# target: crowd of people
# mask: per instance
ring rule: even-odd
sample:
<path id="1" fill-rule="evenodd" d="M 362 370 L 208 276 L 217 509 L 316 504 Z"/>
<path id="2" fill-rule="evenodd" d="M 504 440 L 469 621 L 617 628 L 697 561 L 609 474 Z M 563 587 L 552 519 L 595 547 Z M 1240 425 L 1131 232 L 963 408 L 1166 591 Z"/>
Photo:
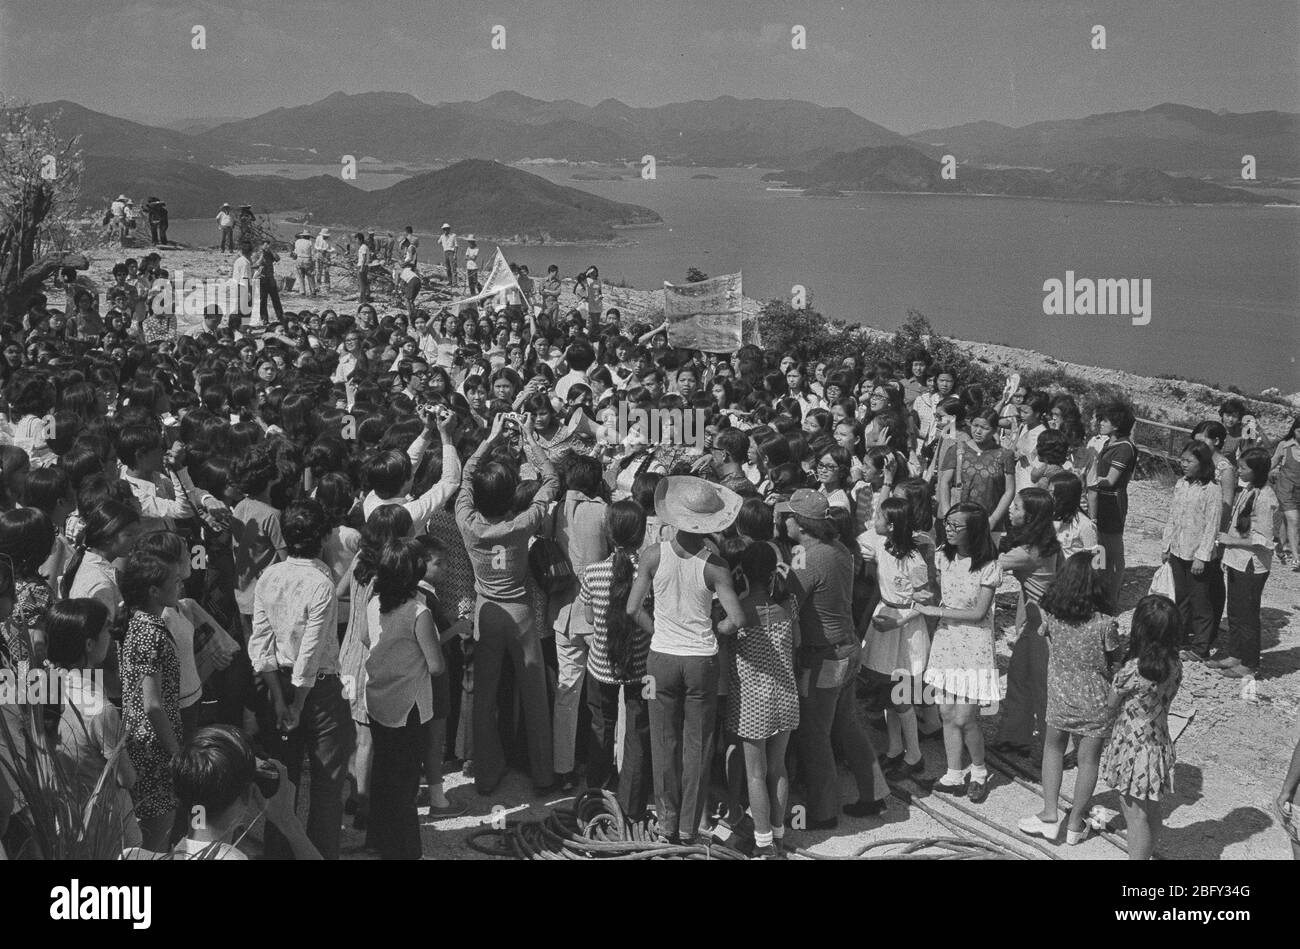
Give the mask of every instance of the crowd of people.
<path id="1" fill-rule="evenodd" d="M 17 671 L 102 670 L 102 708 L 55 708 L 41 724 L 73 787 L 112 813 L 130 857 L 242 856 L 231 840 L 250 810 L 268 814 L 265 856 L 337 858 L 346 818 L 385 859 L 421 857 L 420 807 L 436 817 L 462 814 L 470 803 L 444 791 L 443 774 L 461 768 L 489 800 L 512 764 L 526 770 L 539 796 L 586 787 L 611 789 L 630 820 L 652 816 L 664 841 L 723 840 L 770 859 L 784 854 L 787 828 L 823 830 L 881 814 L 897 780 L 983 803 L 991 785 L 981 716 L 998 714 L 997 750 L 1042 759 L 1044 808 L 1020 822 L 1021 832 L 1078 844 L 1090 833 L 1090 802 L 1099 779 L 1121 794 L 1133 857 L 1152 855 L 1175 758 L 1166 719 L 1186 662 L 1207 663 L 1232 678 L 1260 672 L 1260 595 L 1274 564 L 1299 563 L 1300 421 L 1273 447 L 1235 399 L 1197 428 L 1184 450 L 1162 543 L 1174 593 L 1140 598 L 1126 642 L 1118 634 L 1129 483 L 1138 465 L 1133 408 L 1120 402 L 1081 408 L 1073 393 L 1033 391 L 1013 376 L 995 399 L 919 348 L 897 364 L 766 352 L 754 346 L 719 355 L 671 347 L 663 326 L 623 326 L 617 310 L 604 310 L 596 267 L 583 274 L 585 311 L 561 312 L 558 268 L 537 286 L 452 313 L 409 307 L 380 314 L 363 281 L 355 312 L 273 309 L 256 328 L 213 306 L 189 334 L 146 304 L 163 269 L 157 256 L 116 266 L 106 314 L 83 289 L 62 312 L 43 297 L 7 324 L 0 369 L 6 413 L 0 435 L 0 662 Z M 1018 587 L 1014 646 L 1004 688 L 995 655 L 995 595 L 1006 580 Z M 0 822 L 10 854 L 32 841 L 29 815 L 0 770 Z M 306 287 L 321 275 L 315 237 L 304 231 L 293 253 Z M 1060 812 L 1057 797 L 1070 743 L 1079 761 L 1072 810 Z M 922 742 L 941 741 L 945 768 L 927 776 Z M 307 822 L 298 825 L 292 799 L 309 764 Z M 874 744 L 863 710 L 883 717 L 885 748 Z M 851 772 L 857 796 L 843 800 L 839 764 Z M 443 261 L 455 279 L 455 235 Z M 418 240 L 397 247 L 414 266 Z"/>

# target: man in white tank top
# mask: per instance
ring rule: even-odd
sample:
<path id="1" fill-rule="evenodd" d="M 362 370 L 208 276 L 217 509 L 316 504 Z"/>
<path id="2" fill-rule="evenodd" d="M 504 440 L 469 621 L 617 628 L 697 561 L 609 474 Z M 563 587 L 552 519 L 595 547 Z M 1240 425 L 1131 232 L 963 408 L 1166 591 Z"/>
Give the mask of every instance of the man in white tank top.
<path id="1" fill-rule="evenodd" d="M 708 776 L 713 752 L 719 667 L 711 607 L 715 595 L 727 616 L 718 624 L 717 633 L 732 636 L 743 621 L 743 611 L 724 561 L 705 546 L 706 535 L 726 530 L 734 521 L 743 499 L 730 490 L 692 476 L 665 477 L 656 490 L 655 512 L 661 521 L 677 529 L 676 537 L 645 550 L 628 602 L 628 612 L 645 631 L 652 634 L 645 686 L 649 705 L 655 789 L 661 835 L 691 844 L 699 831 L 707 796 Z M 652 586 L 657 607 L 653 620 L 643 604 Z"/>

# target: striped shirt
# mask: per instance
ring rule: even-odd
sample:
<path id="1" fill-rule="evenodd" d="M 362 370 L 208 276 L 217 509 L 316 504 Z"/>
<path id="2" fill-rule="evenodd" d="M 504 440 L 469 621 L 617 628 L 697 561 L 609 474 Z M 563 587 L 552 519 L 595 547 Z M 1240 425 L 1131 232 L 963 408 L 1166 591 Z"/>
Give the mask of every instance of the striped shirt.
<path id="1" fill-rule="evenodd" d="M 592 633 L 589 637 L 588 672 L 599 682 L 610 685 L 640 681 L 646 673 L 646 662 L 650 646 L 651 636 L 642 630 L 630 616 L 627 620 L 626 633 L 632 637 L 633 647 L 628 678 L 620 678 L 613 669 L 610 657 L 607 624 L 613 568 L 613 555 L 590 566 L 579 574 L 582 603 L 592 605 L 594 616 Z M 639 564 L 635 555 L 632 559 L 633 576 Z"/>

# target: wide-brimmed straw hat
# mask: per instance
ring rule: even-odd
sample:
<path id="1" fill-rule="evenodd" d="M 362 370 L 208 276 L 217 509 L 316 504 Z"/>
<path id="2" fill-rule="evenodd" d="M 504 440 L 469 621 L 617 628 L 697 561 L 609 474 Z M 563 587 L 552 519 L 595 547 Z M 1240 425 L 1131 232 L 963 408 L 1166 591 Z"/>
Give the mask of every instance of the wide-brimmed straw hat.
<path id="1" fill-rule="evenodd" d="M 312 237 L 310 231 L 303 229 L 296 233 L 295 237 Z"/>
<path id="2" fill-rule="evenodd" d="M 694 476 L 671 476 L 663 479 L 655 489 L 655 513 L 664 523 L 686 532 L 704 534 L 719 532 L 726 529 L 735 521 L 743 501 L 740 495 L 730 489 Z"/>
<path id="3" fill-rule="evenodd" d="M 441 225 L 441 229 L 450 229 L 451 225 L 448 223 L 444 223 Z"/>
<path id="4" fill-rule="evenodd" d="M 115 200 L 120 201 L 126 201 L 131 200 L 124 194 L 119 194 Z"/>

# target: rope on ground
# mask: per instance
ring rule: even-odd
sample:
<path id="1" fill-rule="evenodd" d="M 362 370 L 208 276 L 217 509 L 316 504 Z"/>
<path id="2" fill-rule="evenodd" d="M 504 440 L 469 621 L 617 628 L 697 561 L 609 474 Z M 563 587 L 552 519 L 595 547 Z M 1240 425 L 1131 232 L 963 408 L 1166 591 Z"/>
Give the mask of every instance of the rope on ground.
<path id="1" fill-rule="evenodd" d="M 712 859 L 747 860 L 745 853 L 717 843 L 674 844 L 658 839 L 653 817 L 634 822 L 626 818 L 615 796 L 608 791 L 591 789 L 576 798 L 571 808 L 557 808 L 542 819 L 509 822 L 503 827 L 486 826 L 472 833 L 466 843 L 474 850 L 489 856 L 531 860 L 575 860 L 598 859 L 624 860 L 669 859 L 706 860 Z M 823 860 L 864 859 L 1026 859 L 1025 855 L 979 829 L 935 812 L 931 807 L 897 791 L 894 795 L 913 804 L 933 817 L 953 835 L 948 837 L 896 838 L 868 843 L 845 855 L 827 856 L 796 847 L 789 851 L 806 858 Z"/>

